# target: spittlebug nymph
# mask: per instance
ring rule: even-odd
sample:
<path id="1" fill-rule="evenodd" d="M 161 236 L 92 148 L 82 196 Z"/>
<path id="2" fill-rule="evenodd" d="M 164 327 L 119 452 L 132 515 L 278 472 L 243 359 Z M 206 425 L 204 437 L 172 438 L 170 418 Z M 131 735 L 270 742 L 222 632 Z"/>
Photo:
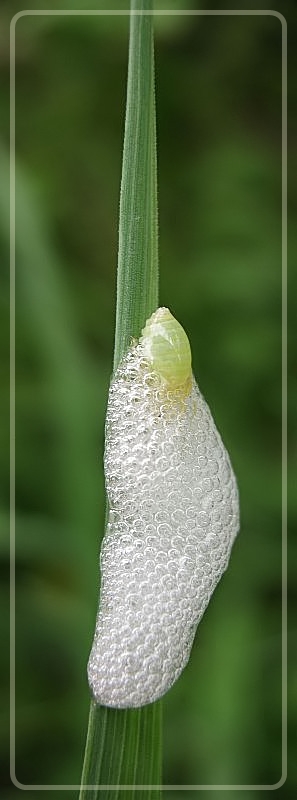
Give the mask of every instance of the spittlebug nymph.
<path id="1" fill-rule="evenodd" d="M 161 307 L 148 319 L 142 333 L 140 341 L 144 354 L 147 358 L 153 370 L 160 375 L 166 385 L 171 389 L 175 389 L 181 386 L 189 385 L 191 377 L 191 351 L 188 338 L 183 328 L 173 316 L 167 308 Z"/>
<path id="2" fill-rule="evenodd" d="M 191 372 L 191 350 L 186 334 L 167 309 L 157 309 L 146 323 L 139 341 L 132 344 L 112 379 L 107 409 L 104 466 L 109 509 L 108 523 L 101 550 L 101 593 L 94 640 L 88 664 L 88 674 L 91 690 L 97 703 L 117 708 L 142 706 L 160 698 L 175 682 L 188 661 L 196 629 L 214 589 L 227 566 L 233 542 L 239 529 L 239 502 L 236 482 L 229 458 L 208 408 Z"/>

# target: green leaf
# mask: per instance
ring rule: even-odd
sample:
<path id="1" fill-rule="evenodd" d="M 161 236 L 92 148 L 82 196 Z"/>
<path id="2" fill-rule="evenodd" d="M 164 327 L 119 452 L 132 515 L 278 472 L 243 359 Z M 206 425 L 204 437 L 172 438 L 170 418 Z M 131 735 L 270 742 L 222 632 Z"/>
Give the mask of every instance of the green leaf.
<path id="1" fill-rule="evenodd" d="M 135 0 L 131 6 L 128 80 L 120 207 L 118 269 L 114 369 L 134 337 L 138 337 L 146 320 L 158 306 L 158 245 L 157 212 L 156 137 L 155 112 L 153 38 L 153 18 L 151 14 L 137 14 L 133 11 L 151 11 L 151 0 Z M 151 787 L 161 785 L 161 702 L 137 709 L 118 710 L 97 706 L 92 700 L 91 704 L 80 800 L 101 797 L 104 789 L 104 798 L 117 798 L 120 793 L 116 787 L 126 787 L 125 798 L 154 796 L 157 800 L 159 793 Z"/>
<path id="2" fill-rule="evenodd" d="M 145 14 L 140 15 L 131 13 L 126 115 L 120 205 L 119 244 L 117 287 L 116 329 L 115 340 L 114 365 L 116 367 L 130 343 L 132 337 L 138 337 L 147 318 L 158 306 L 158 252 L 156 148 L 154 82 L 153 34 L 152 16 Z M 132 4 L 132 10 L 149 10 L 152 6 L 150 0 L 135 0 Z"/>

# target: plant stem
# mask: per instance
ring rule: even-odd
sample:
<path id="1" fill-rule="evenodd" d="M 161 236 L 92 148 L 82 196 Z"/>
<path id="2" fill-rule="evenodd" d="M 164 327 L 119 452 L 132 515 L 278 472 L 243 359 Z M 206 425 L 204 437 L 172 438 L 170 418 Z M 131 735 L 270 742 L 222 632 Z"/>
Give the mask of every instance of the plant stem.
<path id="1" fill-rule="evenodd" d="M 158 255 L 156 137 L 154 85 L 153 28 L 153 15 L 138 12 L 152 11 L 152 0 L 132 0 L 130 20 L 130 37 L 126 112 L 120 204 L 118 270 L 117 277 L 117 295 L 114 364 L 115 369 L 133 337 L 138 337 L 146 320 L 158 305 Z M 120 793 L 118 787 L 126 787 L 125 799 L 142 796 L 148 800 L 152 795 L 157 800 L 159 791 L 152 788 L 161 784 L 161 702 L 137 709 L 120 710 L 97 706 L 93 700 L 91 705 L 80 796 L 80 800 L 95 800 L 98 796 L 115 800 Z"/>
<path id="2" fill-rule="evenodd" d="M 158 249 L 156 150 L 153 35 L 153 21 L 151 15 L 132 13 L 137 10 L 151 10 L 151 0 L 132 0 L 131 14 L 127 98 L 120 205 L 119 244 L 117 286 L 116 330 L 115 335 L 114 365 L 115 369 L 133 337 L 138 337 L 147 318 L 158 305 Z"/>

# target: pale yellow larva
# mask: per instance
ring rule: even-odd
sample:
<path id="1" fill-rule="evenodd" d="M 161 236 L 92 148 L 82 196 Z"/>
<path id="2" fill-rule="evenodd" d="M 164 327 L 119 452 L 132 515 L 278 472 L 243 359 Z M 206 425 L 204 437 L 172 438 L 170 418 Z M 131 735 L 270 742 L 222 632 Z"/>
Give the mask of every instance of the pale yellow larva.
<path id="1" fill-rule="evenodd" d="M 189 388 L 191 375 L 191 350 L 188 338 L 183 328 L 166 307 L 161 307 L 156 310 L 147 321 L 142 333 L 140 341 L 145 356 L 153 369 L 162 379 L 169 389 L 175 389 L 179 387 L 184 386 Z"/>

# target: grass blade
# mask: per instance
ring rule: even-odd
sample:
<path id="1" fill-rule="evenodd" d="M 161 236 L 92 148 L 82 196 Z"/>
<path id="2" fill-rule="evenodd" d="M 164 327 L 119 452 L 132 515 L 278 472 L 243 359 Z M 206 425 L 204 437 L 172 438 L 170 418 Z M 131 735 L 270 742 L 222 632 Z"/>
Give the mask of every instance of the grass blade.
<path id="1" fill-rule="evenodd" d="M 158 306 L 158 251 L 156 143 L 153 42 L 153 15 L 133 12 L 151 11 L 151 0 L 133 0 L 131 8 L 129 58 L 126 114 L 120 203 L 119 243 L 114 368 L 116 368 L 132 337 L 138 337 L 147 318 Z M 91 704 L 80 799 L 103 797 L 116 799 L 120 792 L 116 786 L 128 787 L 124 796 L 128 799 L 140 794 L 148 800 L 152 794 L 157 800 L 158 792 L 149 787 L 161 784 L 161 702 L 138 709 L 118 710 L 99 707 L 92 700 Z"/>
<path id="2" fill-rule="evenodd" d="M 156 150 L 153 45 L 153 24 L 151 15 L 143 14 L 131 14 L 126 116 L 120 204 L 119 247 L 118 266 L 116 324 L 114 361 L 115 368 L 128 346 L 132 336 L 138 337 L 147 318 L 158 305 L 158 252 Z M 149 10 L 152 6 L 150 0 L 135 0 L 132 4 L 132 10 Z"/>

